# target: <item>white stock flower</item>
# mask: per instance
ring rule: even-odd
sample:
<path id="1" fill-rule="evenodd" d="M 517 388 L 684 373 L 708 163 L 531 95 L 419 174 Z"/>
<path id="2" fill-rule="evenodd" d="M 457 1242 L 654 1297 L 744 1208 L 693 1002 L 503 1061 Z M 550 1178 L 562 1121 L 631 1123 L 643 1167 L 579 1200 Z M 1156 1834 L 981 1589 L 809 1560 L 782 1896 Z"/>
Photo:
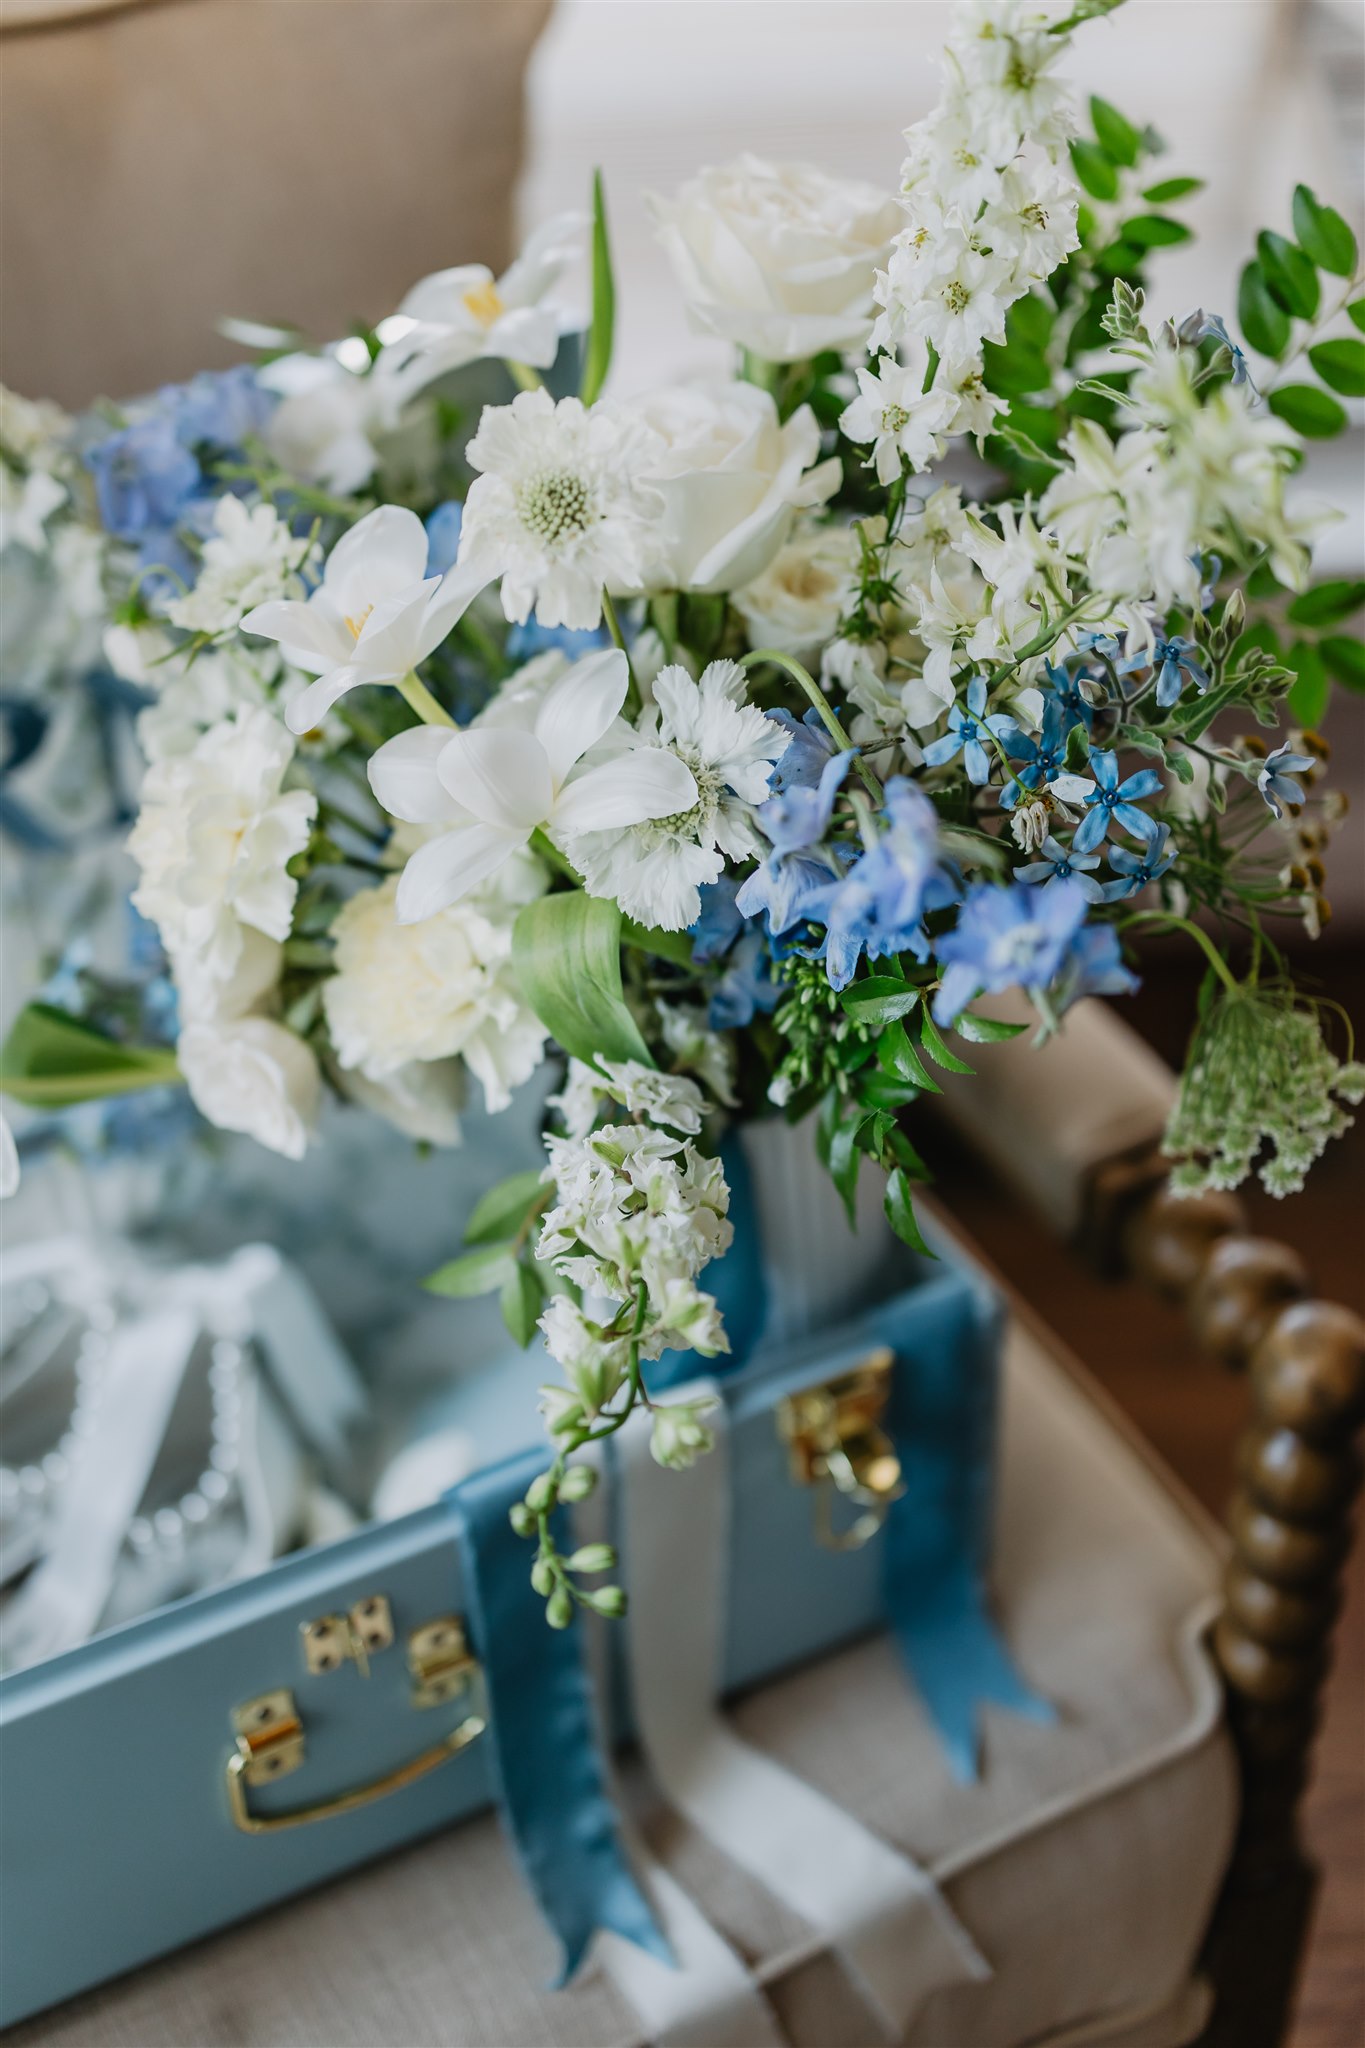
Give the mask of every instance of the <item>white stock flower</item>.
<path id="1" fill-rule="evenodd" d="M 786 538 L 795 510 L 821 504 L 839 485 L 838 460 L 819 462 L 820 432 L 810 408 L 803 405 L 783 424 L 772 396 L 751 383 L 731 381 L 675 385 L 627 402 L 622 411 L 644 423 L 656 437 L 655 455 L 642 474 L 662 501 L 662 513 L 653 525 L 656 554 L 648 569 L 651 588 L 725 592 L 758 576 Z"/>
<path id="2" fill-rule="evenodd" d="M 302 482 L 340 495 L 358 492 L 373 475 L 379 460 L 377 441 L 397 428 L 402 392 L 377 366 L 364 373 L 352 369 L 333 352 L 298 353 L 275 359 L 257 372 L 260 385 L 281 395 L 261 433 L 267 450 L 285 471 Z"/>
<path id="3" fill-rule="evenodd" d="M 272 652 L 251 650 L 230 641 L 187 657 L 158 624 L 148 623 L 136 627 L 116 622 L 104 629 L 103 655 L 116 676 L 154 694 L 152 701 L 136 715 L 137 742 L 146 761 L 152 763 L 191 752 L 205 731 L 236 713 L 265 706 L 279 658 Z"/>
<path id="4" fill-rule="evenodd" d="M 703 1266 L 728 1248 L 734 1233 L 728 1219 L 729 1191 L 719 1159 L 701 1156 L 689 1140 L 646 1125 L 604 1125 L 583 1139 L 548 1138 L 546 1142 L 557 1200 L 544 1219 L 536 1255 L 576 1284 L 624 1301 L 642 1280 L 653 1300 L 661 1301 L 672 1282 L 693 1280 Z"/>
<path id="5" fill-rule="evenodd" d="M 893 346 L 907 335 L 918 335 L 950 363 L 977 358 L 983 341 L 1003 342 L 1007 309 L 1017 294 L 1010 262 L 982 252 L 971 235 L 957 227 L 947 227 L 939 237 L 931 254 L 898 245 L 877 285 L 878 303 L 887 310 L 887 338 Z"/>
<path id="6" fill-rule="evenodd" d="M 598 1065 L 603 1077 L 603 1091 L 633 1115 L 688 1135 L 699 1134 L 705 1111 L 705 1102 L 697 1085 L 684 1077 L 666 1074 L 635 1061 L 611 1062 L 599 1056 Z"/>
<path id="7" fill-rule="evenodd" d="M 482 1084 L 489 1111 L 500 1111 L 540 1062 L 547 1034 L 536 1015 L 523 1001 L 511 963 L 513 902 L 498 917 L 495 905 L 456 904 L 417 924 L 400 924 L 395 913 L 398 877 L 350 897 L 332 923 L 336 971 L 323 985 L 323 1005 L 339 1064 L 375 1082 L 390 1081 L 411 1063 L 443 1061 L 460 1054 Z M 530 900 L 544 885 L 529 863 L 521 900 Z"/>
<path id="8" fill-rule="evenodd" d="M 302 734 L 314 728 L 345 692 L 361 684 L 397 683 L 436 649 L 482 586 L 459 566 L 442 578 L 425 575 L 429 544 L 421 520 L 409 509 L 383 504 L 345 533 L 328 556 L 321 584 L 307 601 L 277 600 L 257 607 L 242 620 L 242 630 L 279 643 L 288 662 L 318 678 L 290 703 L 286 715 L 291 731 Z"/>
<path id="9" fill-rule="evenodd" d="M 999 191 L 980 220 L 977 231 L 995 255 L 1008 259 L 1021 292 L 1034 280 L 1048 277 L 1079 244 L 1077 225 L 1079 191 L 1073 177 L 1045 161 L 1028 163 L 1024 168 L 1009 168 L 1003 174 Z"/>
<path id="10" fill-rule="evenodd" d="M 857 587 L 859 550 L 856 532 L 846 525 L 808 525 L 796 531 L 757 579 L 732 593 L 731 602 L 745 623 L 750 647 L 772 647 L 798 657 L 816 656 L 833 637 Z"/>
<path id="11" fill-rule="evenodd" d="M 371 784 L 380 803 L 397 819 L 444 828 L 408 860 L 397 894 L 398 916 L 406 923 L 426 918 L 463 897 L 498 870 L 540 828 L 559 838 L 689 811 L 698 801 L 697 783 L 677 754 L 663 747 L 630 745 L 630 734 L 616 726 L 629 681 L 626 657 L 613 648 L 584 658 L 523 709 L 528 723 L 482 723 L 457 733 L 427 725 L 404 732 L 381 747 L 368 764 Z M 607 759 L 584 760 L 605 741 L 610 749 Z"/>
<path id="12" fill-rule="evenodd" d="M 916 473 L 930 467 L 942 455 L 945 435 L 952 425 L 959 405 L 955 395 L 937 386 L 925 393 L 922 369 L 902 367 L 889 357 L 882 357 L 876 370 L 860 367 L 857 371 L 858 395 L 840 417 L 839 426 L 845 437 L 859 444 L 874 443 L 868 466 L 874 467 L 880 485 L 889 486 L 901 476 L 903 463 Z"/>
<path id="13" fill-rule="evenodd" d="M 318 1108 L 320 1089 L 316 1060 L 306 1042 L 280 1024 L 263 1016 L 193 1021 L 182 1030 L 177 1045 L 177 1060 L 195 1105 L 209 1122 L 220 1128 L 248 1135 L 264 1146 L 296 1161 L 303 1157 Z"/>
<path id="14" fill-rule="evenodd" d="M 212 532 L 204 544 L 199 575 L 189 593 L 166 603 L 166 615 L 172 623 L 189 632 L 214 635 L 235 629 L 248 611 L 273 599 L 303 597 L 300 575 L 315 550 L 310 536 L 296 537 L 267 501 L 248 507 L 241 499 L 226 493 L 215 506 Z"/>
<path id="15" fill-rule="evenodd" d="M 660 237 L 696 328 L 731 341 L 772 362 L 795 362 L 828 350 L 854 351 L 865 343 L 870 326 L 872 281 L 903 218 L 898 204 L 873 185 L 835 178 L 812 166 L 774 163 L 746 154 L 728 165 L 704 169 L 670 200 L 651 199 Z"/>
<path id="16" fill-rule="evenodd" d="M 313 792 L 282 788 L 295 748 L 289 734 L 270 712 L 254 708 L 210 728 L 188 753 L 152 764 L 143 783 L 141 810 L 127 844 L 142 873 L 133 904 L 157 926 L 175 963 L 192 962 L 208 978 L 226 981 L 238 967 L 244 925 L 278 943 L 288 937 L 297 885 L 286 863 L 306 846 L 318 802 Z"/>
<path id="17" fill-rule="evenodd" d="M 555 402 L 544 389 L 519 394 L 509 406 L 486 407 L 466 454 L 478 474 L 470 490 L 463 515 L 457 573 L 476 577 L 479 587 L 500 577 L 503 609 L 507 619 L 524 623 L 534 606 L 540 624 L 590 630 L 601 622 L 601 590 L 632 591 L 646 586 L 660 499 L 644 480 L 659 458 L 655 438 L 640 418 L 603 403 L 586 409 L 576 397 Z"/>
<path id="18" fill-rule="evenodd" d="M 687 929 L 700 913 L 699 885 L 719 879 L 726 858 L 740 862 L 761 849 L 751 818 L 752 808 L 768 799 L 770 770 L 790 741 L 784 729 L 745 702 L 746 676 L 737 663 L 711 662 L 697 682 L 679 664 L 663 669 L 654 682 L 654 703 L 639 720 L 641 737 L 660 740 L 693 785 L 692 800 L 642 823 L 572 831 L 567 849 L 589 892 L 614 899 L 629 918 L 665 930 Z"/>
<path id="19" fill-rule="evenodd" d="M 587 219 L 583 214 L 567 213 L 548 220 L 531 234 L 518 257 L 499 279 L 481 263 L 452 267 L 425 277 L 406 294 L 395 315 L 381 324 L 380 333 L 385 342 L 379 369 L 396 376 L 405 391 L 415 391 L 448 372 L 485 358 L 511 359 L 544 370 L 553 364 L 570 317 L 550 296 L 565 268 L 581 254 Z"/>
<path id="20" fill-rule="evenodd" d="M 23 475 L 0 459 L 0 552 L 16 544 L 32 553 L 42 555 L 49 545 L 45 522 L 69 498 L 65 485 L 48 471 L 36 468 Z"/>
<path id="21" fill-rule="evenodd" d="M 1047 11 L 1022 4 L 1022 0 L 965 0 L 954 11 L 954 26 L 947 52 L 950 78 L 955 72 L 968 106 L 973 127 L 997 162 L 1005 163 L 1025 135 L 1052 154 L 1061 151 L 1073 130 L 1068 86 L 1051 71 L 1066 49 L 1067 37 L 1049 34 L 1050 18 Z"/>

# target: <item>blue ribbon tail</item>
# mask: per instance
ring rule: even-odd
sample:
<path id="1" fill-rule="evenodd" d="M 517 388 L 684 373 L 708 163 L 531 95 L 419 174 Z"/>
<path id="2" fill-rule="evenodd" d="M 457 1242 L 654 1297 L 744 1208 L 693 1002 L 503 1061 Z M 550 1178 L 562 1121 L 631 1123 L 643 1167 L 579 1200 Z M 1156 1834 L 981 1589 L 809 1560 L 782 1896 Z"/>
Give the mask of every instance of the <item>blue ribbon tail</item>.
<path id="1" fill-rule="evenodd" d="M 905 1361 L 897 1372 L 887 1422 L 901 1462 L 906 1493 L 891 1507 L 886 1523 L 884 1601 L 892 1631 L 942 1740 L 955 1776 L 969 1783 L 979 1774 L 979 1707 L 991 1700 L 1044 1724 L 1056 1720 L 1055 1709 L 1021 1677 L 987 1609 L 985 1581 L 990 1541 L 1000 1323 L 1000 1308 L 983 1292 L 975 1290 L 954 1300 L 942 1328 L 908 1330 Z"/>
<path id="2" fill-rule="evenodd" d="M 545 1464 L 544 1449 L 534 1448 L 469 1476 L 446 1496 L 456 1521 L 471 1632 L 483 1666 L 489 1706 L 487 1743 L 501 1817 L 531 1889 L 562 1948 L 561 1985 L 572 1976 L 598 1928 L 613 1931 L 671 1966 L 676 1961 L 620 1846 L 616 1813 L 607 1795 L 577 1617 L 564 1631 L 548 1627 L 543 1602 L 530 1585 L 531 1545 L 511 1529 L 508 1512 Z"/>

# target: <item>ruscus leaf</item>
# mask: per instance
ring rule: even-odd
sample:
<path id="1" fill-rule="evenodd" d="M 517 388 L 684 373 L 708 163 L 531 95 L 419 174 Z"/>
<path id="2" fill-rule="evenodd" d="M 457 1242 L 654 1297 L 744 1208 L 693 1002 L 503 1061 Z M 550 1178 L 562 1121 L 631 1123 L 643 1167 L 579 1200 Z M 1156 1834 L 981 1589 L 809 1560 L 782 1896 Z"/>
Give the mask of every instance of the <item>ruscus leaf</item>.
<path id="1" fill-rule="evenodd" d="M 974 1069 L 948 1049 L 926 1005 L 920 1021 L 920 1042 L 928 1056 L 937 1064 L 946 1071 L 969 1075 L 974 1074 Z"/>
<path id="2" fill-rule="evenodd" d="M 1290 334 L 1290 318 L 1272 295 L 1260 265 L 1253 260 L 1245 266 L 1241 274 L 1238 296 L 1238 319 L 1244 336 L 1251 347 L 1267 357 L 1279 359 L 1287 348 Z"/>
<path id="3" fill-rule="evenodd" d="M 0 1051 L 0 1092 L 33 1107 L 54 1109 L 156 1086 L 176 1085 L 183 1080 L 172 1050 L 125 1045 L 53 1006 L 35 1002 L 19 1012 Z"/>
<path id="4" fill-rule="evenodd" d="M 1355 692 L 1365 692 L 1365 645 L 1357 638 L 1333 635 L 1319 641 L 1319 651 L 1330 673 L 1339 683 Z"/>
<path id="5" fill-rule="evenodd" d="M 1136 163 L 1141 149 L 1141 136 L 1128 120 L 1111 104 L 1098 96 L 1092 96 L 1090 102 L 1091 119 L 1098 142 L 1110 158 L 1127 168 Z"/>
<path id="6" fill-rule="evenodd" d="M 1176 245 L 1192 238 L 1192 230 L 1184 224 L 1161 214 L 1149 214 L 1138 216 L 1123 223 L 1121 229 L 1121 238 L 1144 249 Z"/>
<path id="7" fill-rule="evenodd" d="M 1071 159 L 1078 182 L 1091 196 L 1102 201 L 1112 201 L 1118 197 L 1119 181 L 1116 165 L 1099 145 L 1084 139 L 1073 139 L 1069 145 Z"/>
<path id="8" fill-rule="evenodd" d="M 585 405 L 593 404 L 606 382 L 612 358 L 614 335 L 615 290 L 602 175 L 599 169 L 594 171 L 592 210 L 592 294 L 591 325 L 583 362 L 580 396 Z"/>
<path id="9" fill-rule="evenodd" d="M 1330 438 L 1343 430 L 1348 423 L 1345 411 L 1338 401 L 1316 387 L 1301 384 L 1280 387 L 1269 394 L 1267 402 L 1271 411 L 1306 438 Z"/>
<path id="10" fill-rule="evenodd" d="M 1316 585 L 1294 598 L 1287 608 L 1286 616 L 1294 625 L 1318 627 L 1337 623 L 1365 604 L 1365 579 L 1333 579 Z"/>
<path id="11" fill-rule="evenodd" d="M 1307 186 L 1300 184 L 1293 193 L 1292 220 L 1298 243 L 1316 266 L 1335 275 L 1350 277 L 1354 273 L 1357 257 L 1356 239 L 1346 220 L 1336 211 L 1320 202 Z"/>
<path id="12" fill-rule="evenodd" d="M 1286 654 L 1287 664 L 1294 670 L 1296 678 L 1287 695 L 1286 704 L 1292 718 L 1301 727 L 1315 728 L 1320 724 L 1330 695 L 1330 682 L 1325 664 L 1317 648 L 1308 641 L 1295 641 Z"/>
<path id="13" fill-rule="evenodd" d="M 1203 189 L 1205 180 L 1194 176 L 1179 176 L 1143 189 L 1142 197 L 1151 204 L 1162 205 L 1176 201 Z"/>
<path id="14" fill-rule="evenodd" d="M 545 1294 L 539 1276 L 529 1263 L 519 1260 L 503 1282 L 500 1295 L 500 1305 L 504 1323 L 514 1341 L 523 1349 L 531 1342 L 535 1334 Z"/>
<path id="15" fill-rule="evenodd" d="M 1302 319 L 1312 319 L 1318 310 L 1320 291 L 1316 271 L 1311 261 L 1296 244 L 1271 231 L 1264 230 L 1257 237 L 1257 255 L 1271 293 L 1288 312 Z"/>
<path id="16" fill-rule="evenodd" d="M 884 1203 L 886 1217 L 897 1237 L 913 1250 L 928 1258 L 934 1256 L 922 1235 L 914 1210 L 911 1190 L 912 1184 L 904 1169 L 897 1165 L 888 1177 Z"/>
<path id="17" fill-rule="evenodd" d="M 840 1000 L 843 1010 L 860 1024 L 877 1027 L 890 1023 L 909 1014 L 919 1000 L 919 990 L 892 976 L 871 976 L 851 984 L 841 993 Z"/>
<path id="18" fill-rule="evenodd" d="M 1309 349 L 1308 358 L 1315 371 L 1332 390 L 1344 396 L 1365 396 L 1365 343 L 1346 337 L 1326 341 Z"/>

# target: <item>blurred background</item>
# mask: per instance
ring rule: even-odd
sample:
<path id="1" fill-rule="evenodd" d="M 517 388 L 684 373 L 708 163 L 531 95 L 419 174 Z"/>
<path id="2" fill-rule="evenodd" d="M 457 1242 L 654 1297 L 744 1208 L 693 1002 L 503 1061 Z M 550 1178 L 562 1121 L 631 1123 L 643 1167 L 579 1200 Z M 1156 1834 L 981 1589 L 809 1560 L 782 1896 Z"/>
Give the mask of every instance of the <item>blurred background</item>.
<path id="1" fill-rule="evenodd" d="M 594 164 L 606 174 L 618 278 L 617 389 L 629 390 L 714 363 L 720 344 L 692 337 L 649 222 L 645 196 L 745 148 L 895 185 L 903 129 L 933 104 L 947 8 L 933 0 L 140 0 L 0 0 L 0 378 L 16 390 L 79 408 L 238 358 L 214 324 L 225 314 L 291 322 L 321 341 L 384 316 L 425 272 L 475 259 L 501 268 L 527 226 L 585 201 Z M 1153 297 L 1159 313 L 1235 309 L 1237 276 L 1260 227 L 1287 227 L 1291 187 L 1301 178 L 1360 225 L 1365 154 L 1365 10 L 1358 0 L 1134 0 L 1075 39 L 1072 75 L 1166 137 L 1170 169 L 1209 180 L 1188 210 L 1198 241 L 1155 256 Z M 1199 1494 L 1220 1506 L 1242 1391 L 1201 1368 L 1158 1308 L 1094 1348 L 1104 1301 L 943 1136 L 936 1160 L 947 1202 L 1127 1406 Z M 1315 1844 L 1331 1868 L 1296 2035 L 1301 2048 L 1348 2048 L 1360 2008 L 1362 1858 L 1359 1747 L 1362 1585 L 1360 1571 L 1311 1812 Z M 1332 851 L 1333 922 L 1297 966 L 1365 1022 L 1360 963 L 1365 932 L 1365 727 L 1360 700 L 1337 690 L 1329 720 L 1333 780 L 1353 797 L 1353 813 Z M 1296 1204 L 1260 1219 L 1308 1252 L 1325 1293 L 1358 1302 L 1365 1161 L 1358 1134 L 1330 1151 Z M 1320 573 L 1355 577 L 1365 562 L 1365 405 L 1356 400 L 1353 432 L 1309 460 L 1300 487 L 1331 499 L 1343 516 L 1321 544 Z M 1157 954 L 1127 1017 L 1175 1061 L 1192 1014 L 1192 969 Z M 27 995 L 10 954 L 0 1006 L 6 1018 Z"/>

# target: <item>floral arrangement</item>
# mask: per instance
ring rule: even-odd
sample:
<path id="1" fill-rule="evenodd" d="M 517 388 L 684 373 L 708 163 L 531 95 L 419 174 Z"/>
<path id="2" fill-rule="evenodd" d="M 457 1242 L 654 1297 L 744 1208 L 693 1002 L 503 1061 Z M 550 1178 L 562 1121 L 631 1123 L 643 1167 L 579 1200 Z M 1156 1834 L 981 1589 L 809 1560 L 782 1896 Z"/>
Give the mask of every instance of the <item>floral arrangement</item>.
<path id="1" fill-rule="evenodd" d="M 1321 927 L 1326 839 L 1344 804 L 1321 788 L 1327 691 L 1365 688 L 1365 649 L 1343 629 L 1365 586 L 1311 579 L 1316 513 L 1293 494 L 1305 439 L 1341 431 L 1365 377 L 1365 301 L 1354 236 L 1341 216 L 1300 186 L 1289 235 L 1262 232 L 1242 277 L 1236 316 L 1153 317 L 1143 283 L 1150 252 L 1188 237 L 1177 209 L 1198 183 L 1157 169 L 1161 140 L 1097 98 L 1083 129 L 1059 69 L 1071 35 L 1117 0 L 1083 0 L 1063 20 L 1014 0 L 965 0 L 945 52 L 942 101 L 912 130 L 896 193 L 743 157 L 654 207 L 693 324 L 735 345 L 737 376 L 615 402 L 607 395 L 615 294 L 600 183 L 590 217 L 551 222 L 503 278 L 469 265 L 428 278 L 375 330 L 320 350 L 238 323 L 262 360 L 60 431 L 7 403 L 5 513 L 39 552 L 84 491 L 101 551 L 108 663 L 145 695 L 135 903 L 160 936 L 179 1007 L 174 1043 L 146 1044 L 51 1004 L 24 1013 L 4 1053 L 8 1092 L 47 1105 L 182 1079 L 207 1119 L 298 1157 L 325 1084 L 429 1143 L 454 1143 L 469 1076 L 496 1111 L 556 1053 L 567 1062 L 550 1107 L 546 1166 L 490 1189 L 434 1288 L 455 1298 L 497 1289 L 514 1336 L 541 1334 L 564 1379 L 543 1394 L 554 1460 L 515 1512 L 551 1622 L 623 1606 L 606 1547 L 562 1554 L 552 1512 L 593 1485 L 578 1453 L 649 1401 L 659 1462 L 682 1466 L 708 1447 L 705 1412 L 648 1395 L 649 1365 L 668 1350 L 725 1351 L 723 1319 L 699 1277 L 732 1239 L 718 1133 L 732 1117 L 812 1117 L 813 1141 L 851 1211 L 861 1169 L 881 1173 L 891 1227 L 919 1249 L 908 1111 L 974 1043 L 1017 1033 L 979 1000 L 1022 989 L 1047 1033 L 1079 997 L 1133 988 L 1132 947 L 1146 927 L 1177 928 L 1208 960 L 1198 1024 L 1169 1137 L 1177 1187 L 1294 1186 L 1365 1090 L 1365 1069 L 1329 1049 L 1322 1006 L 1294 991 L 1273 933 L 1280 919 Z M 591 245 L 592 309 L 584 332 L 558 294 L 583 239 Z"/>

